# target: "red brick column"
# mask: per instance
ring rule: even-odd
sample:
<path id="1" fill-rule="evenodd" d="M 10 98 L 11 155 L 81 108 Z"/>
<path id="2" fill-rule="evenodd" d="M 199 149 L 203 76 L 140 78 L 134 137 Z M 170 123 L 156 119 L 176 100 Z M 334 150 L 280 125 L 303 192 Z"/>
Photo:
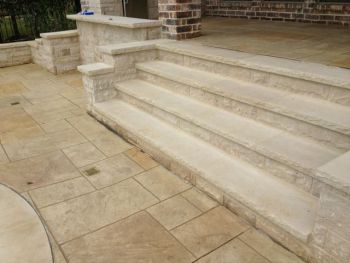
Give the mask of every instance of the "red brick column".
<path id="1" fill-rule="evenodd" d="M 163 37 L 178 40 L 191 38 L 200 36 L 201 26 L 201 0 L 158 0 L 159 14 L 159 19 L 163 20 L 163 24 L 162 31 Z"/>

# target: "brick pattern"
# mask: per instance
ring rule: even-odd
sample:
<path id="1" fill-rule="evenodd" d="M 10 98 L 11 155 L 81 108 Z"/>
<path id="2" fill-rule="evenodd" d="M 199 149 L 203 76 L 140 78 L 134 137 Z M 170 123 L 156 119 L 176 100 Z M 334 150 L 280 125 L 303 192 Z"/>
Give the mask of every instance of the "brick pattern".
<path id="1" fill-rule="evenodd" d="M 219 16 L 243 18 L 254 19 L 278 21 L 289 21 L 313 23 L 331 24 L 350 25 L 350 3 L 345 3 L 345 1 L 333 2 L 322 2 L 314 0 L 298 0 L 290 1 L 250 0 L 246 1 L 230 0 L 206 0 L 206 15 L 213 16 Z"/>
<path id="2" fill-rule="evenodd" d="M 162 32 L 164 37 L 178 40 L 191 38 L 196 37 L 200 35 L 201 25 L 201 0 L 159 0 L 158 4 L 159 8 L 159 17 L 163 22 Z"/>

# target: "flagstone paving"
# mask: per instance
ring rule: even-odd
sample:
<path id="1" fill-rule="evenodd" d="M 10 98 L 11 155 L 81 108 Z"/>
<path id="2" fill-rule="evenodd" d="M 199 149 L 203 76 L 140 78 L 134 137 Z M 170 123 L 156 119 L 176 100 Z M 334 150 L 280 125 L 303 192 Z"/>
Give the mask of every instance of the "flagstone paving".
<path id="1" fill-rule="evenodd" d="M 110 131 L 86 114 L 84 107 L 84 95 L 80 74 L 75 72 L 59 76 L 52 75 L 33 64 L 0 69 L 0 182 L 11 187 L 23 195 L 41 215 L 47 229 L 54 257 L 56 263 L 142 262 L 177 263 L 187 262 L 234 263 L 302 262 L 300 259 L 277 244 L 244 221 L 210 198 L 161 166 L 149 156 Z M 4 257 L 0 247 L 0 262 L 9 262 Z"/>

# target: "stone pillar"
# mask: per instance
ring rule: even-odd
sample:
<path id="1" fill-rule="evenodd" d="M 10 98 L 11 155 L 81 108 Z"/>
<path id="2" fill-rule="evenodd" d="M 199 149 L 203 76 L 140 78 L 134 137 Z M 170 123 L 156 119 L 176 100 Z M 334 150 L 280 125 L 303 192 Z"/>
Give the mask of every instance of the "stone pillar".
<path id="1" fill-rule="evenodd" d="M 175 40 L 187 39 L 196 37 L 200 36 L 201 26 L 201 0 L 158 0 L 159 14 L 159 19 L 163 21 L 162 34 L 163 38 L 177 39 Z"/>
<path id="2" fill-rule="evenodd" d="M 90 9 L 93 10 L 96 14 L 109 15 L 119 16 L 123 16 L 123 4 L 122 0 L 81 0 L 81 4 L 82 10 L 86 9 Z"/>

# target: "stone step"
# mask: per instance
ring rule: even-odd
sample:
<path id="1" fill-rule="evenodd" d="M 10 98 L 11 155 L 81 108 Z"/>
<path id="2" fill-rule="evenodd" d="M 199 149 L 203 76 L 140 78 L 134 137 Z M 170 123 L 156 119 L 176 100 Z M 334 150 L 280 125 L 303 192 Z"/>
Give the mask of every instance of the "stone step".
<path id="1" fill-rule="evenodd" d="M 208 142 L 233 155 L 241 158 L 273 174 L 297 185 L 307 191 L 312 191 L 317 194 L 317 189 L 312 189 L 312 170 L 339 156 L 342 152 L 330 147 L 326 147 L 315 142 L 272 127 L 261 123 L 178 94 L 141 80 L 130 80 L 117 83 L 120 98 L 153 115 Z"/>
<path id="2" fill-rule="evenodd" d="M 258 83 L 266 86 L 272 88 L 287 90 L 309 96 L 320 98 L 344 105 L 350 106 L 350 70 L 320 64 L 253 54 L 205 46 L 195 43 L 175 42 L 157 45 L 160 59 L 197 69 L 219 74 L 254 83 Z"/>
<path id="3" fill-rule="evenodd" d="M 350 108 L 345 106 L 297 94 L 293 94 L 289 92 L 265 87 L 260 85 L 239 81 L 216 74 L 190 68 L 162 61 L 149 61 L 151 62 L 140 63 L 136 65 L 140 78 L 160 85 L 171 90 L 239 114 L 300 135 L 318 140 L 321 143 L 337 147 L 345 150 L 350 148 Z"/>
<path id="4" fill-rule="evenodd" d="M 234 199 L 254 213 L 258 220 L 267 220 L 275 226 L 303 242 L 307 241 L 313 227 L 317 204 L 317 199 L 311 195 L 239 159 L 233 157 L 203 141 L 160 120 L 143 111 L 117 99 L 95 104 L 91 114 L 114 130 L 152 154 L 155 158 L 175 172 L 184 175 L 184 171 L 189 171 L 188 178 L 193 183 L 213 196 L 221 203 L 228 199 Z"/>

